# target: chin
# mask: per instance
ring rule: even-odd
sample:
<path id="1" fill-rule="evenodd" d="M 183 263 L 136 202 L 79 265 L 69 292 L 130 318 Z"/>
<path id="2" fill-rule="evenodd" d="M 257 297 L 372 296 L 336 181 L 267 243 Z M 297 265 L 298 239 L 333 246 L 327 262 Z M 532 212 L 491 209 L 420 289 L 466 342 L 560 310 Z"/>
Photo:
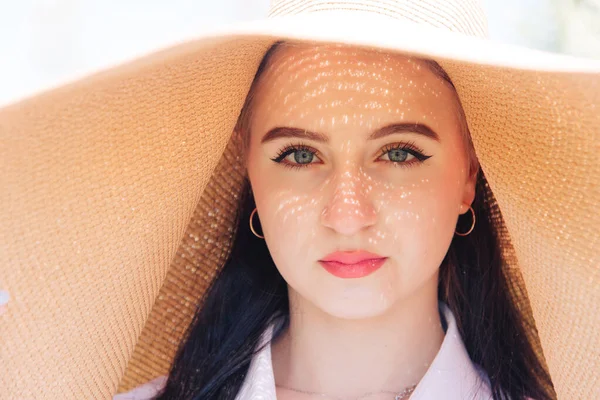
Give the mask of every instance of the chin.
<path id="1" fill-rule="evenodd" d="M 347 319 L 360 319 L 376 317 L 386 313 L 391 307 L 393 300 L 382 296 L 381 292 L 377 293 L 362 293 L 360 288 L 355 289 L 349 289 L 347 292 L 338 294 L 334 296 L 331 292 L 317 306 L 325 312 L 333 317 Z"/>

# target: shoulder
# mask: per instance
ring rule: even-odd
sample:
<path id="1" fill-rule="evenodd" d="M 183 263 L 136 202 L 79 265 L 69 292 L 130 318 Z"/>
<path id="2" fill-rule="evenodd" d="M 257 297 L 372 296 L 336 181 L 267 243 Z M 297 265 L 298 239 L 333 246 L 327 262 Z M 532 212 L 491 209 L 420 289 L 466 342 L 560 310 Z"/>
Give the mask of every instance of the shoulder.
<path id="1" fill-rule="evenodd" d="M 157 395 L 164 386 L 167 380 L 167 375 L 162 375 L 139 386 L 130 391 L 124 393 L 120 393 L 114 396 L 112 400 L 149 400 L 153 397 Z"/>

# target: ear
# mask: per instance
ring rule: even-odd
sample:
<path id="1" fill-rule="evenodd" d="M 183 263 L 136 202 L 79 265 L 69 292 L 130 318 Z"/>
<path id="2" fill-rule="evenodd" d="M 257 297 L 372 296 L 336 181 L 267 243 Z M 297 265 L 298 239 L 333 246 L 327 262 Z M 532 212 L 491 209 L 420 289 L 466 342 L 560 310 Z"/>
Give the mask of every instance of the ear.
<path id="1" fill-rule="evenodd" d="M 469 164 L 469 173 L 466 181 L 464 187 L 462 202 L 461 203 L 459 213 L 462 214 L 466 213 L 468 211 L 474 200 L 476 191 L 477 178 L 479 170 L 479 165 L 476 161 Z"/>

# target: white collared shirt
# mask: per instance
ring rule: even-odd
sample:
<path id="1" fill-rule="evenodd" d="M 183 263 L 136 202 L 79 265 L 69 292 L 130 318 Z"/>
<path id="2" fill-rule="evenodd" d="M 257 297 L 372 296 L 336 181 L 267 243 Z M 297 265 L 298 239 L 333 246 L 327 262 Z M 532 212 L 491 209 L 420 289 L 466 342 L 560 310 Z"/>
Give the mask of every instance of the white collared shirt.
<path id="1" fill-rule="evenodd" d="M 410 398 L 412 400 L 438 399 L 453 400 L 463 400 L 468 399 L 487 400 L 492 398 L 485 373 L 471 361 L 458 331 L 454 316 L 451 311 L 444 303 L 440 303 L 440 308 L 447 323 L 446 333 L 440 349 L 426 373 L 418 384 Z M 245 380 L 235 400 L 276 400 L 276 391 L 271 354 L 271 346 L 267 344 L 252 360 Z M 271 340 L 274 327 L 272 324 L 263 334 L 260 345 Z"/>
<path id="2" fill-rule="evenodd" d="M 475 364 L 471 360 L 459 334 L 454 316 L 449 308 L 443 303 L 439 303 L 440 309 L 447 325 L 444 339 L 438 352 L 432 363 L 410 397 L 410 400 L 425 400 L 434 399 L 457 400 L 488 400 L 492 398 L 486 374 Z M 271 347 L 269 343 L 260 351 L 254 355 L 244 382 L 235 400 L 276 400 L 276 389 L 271 354 Z M 166 381 L 166 376 L 161 376 L 129 392 L 116 395 L 112 400 L 147 400 L 157 394 Z M 263 334 L 259 343 L 259 347 L 271 341 L 274 325 L 270 325 Z"/>

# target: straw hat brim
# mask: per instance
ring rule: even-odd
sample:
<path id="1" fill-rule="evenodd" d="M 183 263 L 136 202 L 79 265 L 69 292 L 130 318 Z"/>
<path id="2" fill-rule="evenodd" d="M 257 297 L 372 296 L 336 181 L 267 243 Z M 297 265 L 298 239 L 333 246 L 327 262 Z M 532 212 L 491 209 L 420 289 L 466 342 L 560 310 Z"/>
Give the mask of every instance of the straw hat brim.
<path id="1" fill-rule="evenodd" d="M 496 215 L 513 291 L 525 315 L 535 320 L 544 354 L 559 398 L 598 398 L 600 382 L 600 276 L 598 264 L 600 229 L 599 149 L 600 133 L 600 63 L 520 48 L 380 17 L 356 16 L 351 13 L 329 13 L 280 17 L 235 25 L 160 51 L 31 98 L 0 110 L 0 286 L 11 293 L 11 301 L 0 325 L 0 359 L 7 361 L 0 376 L 1 398 L 105 398 L 167 372 L 169 362 L 202 292 L 227 254 L 236 196 L 243 174 L 228 141 L 263 53 L 278 39 L 345 43 L 433 58 L 443 66 L 453 80 L 463 104 L 479 159 L 497 203 Z"/>

